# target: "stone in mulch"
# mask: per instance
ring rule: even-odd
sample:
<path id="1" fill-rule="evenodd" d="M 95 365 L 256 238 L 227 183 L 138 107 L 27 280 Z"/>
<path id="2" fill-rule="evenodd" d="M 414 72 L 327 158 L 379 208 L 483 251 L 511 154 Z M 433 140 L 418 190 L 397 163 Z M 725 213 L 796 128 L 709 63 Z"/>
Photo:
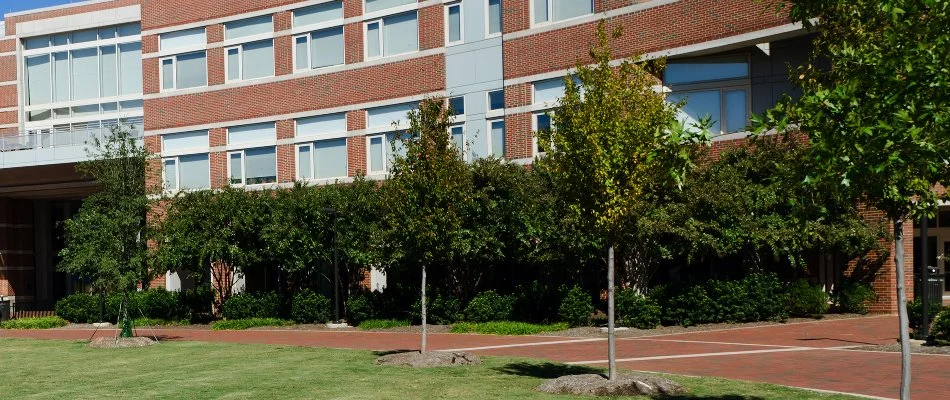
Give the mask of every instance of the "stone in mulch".
<path id="1" fill-rule="evenodd" d="M 642 374 L 621 374 L 613 383 L 603 376 L 598 374 L 580 374 L 563 376 L 543 383 L 536 389 L 542 392 L 554 394 L 565 394 L 591 396 L 673 396 L 685 393 L 686 389 L 678 383 L 662 377 Z"/>
<path id="2" fill-rule="evenodd" d="M 118 338 L 118 339 L 111 337 L 101 337 L 92 340 L 88 345 L 91 348 L 123 348 L 146 347 L 158 343 L 154 340 L 146 337 Z"/>
<path id="3" fill-rule="evenodd" d="M 424 368 L 431 367 L 452 366 L 478 364 L 482 363 L 479 357 L 469 352 L 442 352 L 436 351 L 421 353 L 417 351 L 411 352 L 404 352 L 385 355 L 376 359 L 376 365 L 389 365 L 419 367 Z"/>

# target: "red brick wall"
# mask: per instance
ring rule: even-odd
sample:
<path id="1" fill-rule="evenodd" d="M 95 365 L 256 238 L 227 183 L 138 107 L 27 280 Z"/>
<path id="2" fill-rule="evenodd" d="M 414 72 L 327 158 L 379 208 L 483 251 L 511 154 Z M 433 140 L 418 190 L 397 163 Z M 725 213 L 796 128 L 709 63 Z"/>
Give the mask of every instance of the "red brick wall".
<path id="1" fill-rule="evenodd" d="M 10 16 L 5 18 L 5 29 L 6 35 L 13 36 L 16 32 L 16 25 L 17 23 L 77 14 L 110 9 L 140 4 L 140 0 L 115 0 L 85 5 L 38 12 L 29 14 Z M 157 3 L 165 1 L 148 1 L 146 3 Z"/>
<path id="2" fill-rule="evenodd" d="M 207 78 L 209 86 L 221 85 L 225 83 L 224 49 L 220 47 L 216 48 L 206 50 L 207 59 Z M 158 61 L 156 60 L 152 60 L 153 63 Z"/>
<path id="3" fill-rule="evenodd" d="M 16 85 L 4 85 L 0 87 L 0 108 L 12 107 L 18 105 L 17 93 L 17 89 Z"/>
<path id="4" fill-rule="evenodd" d="M 0 58 L 0 82 L 17 81 L 16 55 L 10 55 L 1 57 Z"/>
<path id="5" fill-rule="evenodd" d="M 227 152 L 213 152 L 209 155 L 211 187 L 215 189 L 226 187 L 229 183 L 227 173 Z"/>
<path id="6" fill-rule="evenodd" d="M 301 0 L 230 0 L 226 1 L 216 0 L 154 0 L 145 2 L 142 7 L 142 29 L 147 30 L 191 23 L 266 9 L 298 2 Z M 344 0 L 348 1 L 361 1 L 359 0 Z"/>
<path id="7" fill-rule="evenodd" d="M 0 112 L 0 124 L 12 124 L 18 122 L 17 111 L 7 111 L 5 112 Z"/>
<path id="8" fill-rule="evenodd" d="M 363 27 L 362 23 L 352 23 L 344 26 L 345 54 L 345 63 L 350 64 L 357 63 L 363 61 L 363 56 L 364 52 L 363 45 Z"/>
<path id="9" fill-rule="evenodd" d="M 12 39 L 9 39 L 5 40 L 0 40 L 0 53 L 11 52 L 15 51 L 16 47 L 16 40 Z"/>
<path id="10" fill-rule="evenodd" d="M 291 144 L 287 144 L 285 145 L 278 145 L 276 150 L 277 156 L 277 174 L 278 182 L 285 183 L 295 182 L 296 174 L 295 145 Z"/>
<path id="11" fill-rule="evenodd" d="M 444 34 L 445 30 L 444 23 L 444 8 L 440 3 L 439 5 L 422 8 L 418 11 L 419 31 L 419 49 L 423 50 L 441 47 L 445 46 L 445 41 Z"/>
<path id="12" fill-rule="evenodd" d="M 863 260 L 850 261 L 844 273 L 847 276 L 874 274 L 871 283 L 878 297 L 876 302 L 868 309 L 873 313 L 897 313 L 897 306 L 895 248 L 894 243 L 890 241 L 881 241 L 888 254 L 871 253 Z M 903 225 L 904 247 L 904 279 L 907 300 L 911 301 L 914 297 L 914 280 L 913 223 L 908 219 Z M 863 218 L 872 223 L 884 223 L 890 233 L 893 233 L 893 224 L 889 222 L 881 211 L 866 207 L 861 207 L 860 212 Z"/>
<path id="13" fill-rule="evenodd" d="M 534 156 L 533 142 L 532 123 L 533 114 L 529 113 L 508 115 L 505 120 L 506 148 L 506 158 L 511 159 L 529 158 Z"/>

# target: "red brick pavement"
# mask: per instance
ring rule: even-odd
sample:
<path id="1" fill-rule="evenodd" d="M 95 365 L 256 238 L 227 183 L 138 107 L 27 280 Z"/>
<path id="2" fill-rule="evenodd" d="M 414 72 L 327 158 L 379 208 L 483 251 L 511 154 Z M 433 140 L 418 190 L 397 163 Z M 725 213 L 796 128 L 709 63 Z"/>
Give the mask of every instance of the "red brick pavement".
<path id="1" fill-rule="evenodd" d="M 654 336 L 618 340 L 618 366 L 631 369 L 701 376 L 712 376 L 890 398 L 898 397 L 900 359 L 897 353 L 850 351 L 840 347 L 893 343 L 896 339 L 896 316 L 877 316 L 857 319 L 826 321 Z M 155 333 L 169 340 L 183 340 L 290 345 L 379 350 L 419 349 L 419 334 L 361 332 L 272 330 L 266 331 L 218 331 L 187 329 L 157 329 Z M 471 349 L 478 354 L 540 358 L 576 364 L 605 365 L 606 340 L 542 336 L 509 336 L 442 334 L 429 334 L 429 347 L 434 350 Z M 914 399 L 950 399 L 950 356 L 932 355 L 913 355 L 913 393 Z M 73 329 L 56 329 L 39 331 L 0 331 L 0 336 L 45 339 L 88 339 L 93 331 Z M 112 336 L 114 331 L 98 331 L 97 336 Z M 140 330 L 138 334 L 149 334 L 149 330 Z"/>

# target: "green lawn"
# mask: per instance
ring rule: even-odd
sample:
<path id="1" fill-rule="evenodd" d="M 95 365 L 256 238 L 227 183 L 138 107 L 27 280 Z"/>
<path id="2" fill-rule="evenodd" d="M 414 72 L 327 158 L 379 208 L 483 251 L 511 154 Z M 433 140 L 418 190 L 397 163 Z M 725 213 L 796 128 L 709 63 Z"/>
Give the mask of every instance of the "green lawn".
<path id="1" fill-rule="evenodd" d="M 566 373 L 588 373 L 588 368 L 509 358 L 487 358 L 481 366 L 429 369 L 377 366 L 373 362 L 376 356 L 373 352 L 262 345 L 218 344 L 190 342 L 166 342 L 146 348 L 109 350 L 91 349 L 81 342 L 10 339 L 0 339 L 0 369 L 3 373 L 0 399 L 49 398 L 178 398 L 339 399 L 572 399 L 568 396 L 545 395 L 533 391 L 544 379 Z M 843 399 L 851 397 L 827 395 L 770 385 L 703 378 L 675 377 L 690 387 L 691 393 L 683 398 L 710 399 L 760 398 L 765 399 Z"/>

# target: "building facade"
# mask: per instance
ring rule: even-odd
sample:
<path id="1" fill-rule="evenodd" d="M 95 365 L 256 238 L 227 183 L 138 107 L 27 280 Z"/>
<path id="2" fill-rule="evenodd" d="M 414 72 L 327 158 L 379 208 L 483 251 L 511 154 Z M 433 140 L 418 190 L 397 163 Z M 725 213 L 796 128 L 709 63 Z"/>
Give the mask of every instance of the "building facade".
<path id="1" fill-rule="evenodd" d="M 172 0 L 94 0 L 5 15 L 0 44 L 0 253 L 0 295 L 41 302 L 55 300 L 83 283 L 54 271 L 59 243 L 55 222 L 69 217 L 96 184 L 76 175 L 73 164 L 85 158 L 85 141 L 122 123 L 133 127 L 153 154 L 167 191 L 221 188 L 229 184 L 250 189 L 288 186 L 299 180 L 317 184 L 348 181 L 359 175 L 385 179 L 392 141 L 405 125 L 405 113 L 425 97 L 445 96 L 457 115 L 449 133 L 469 159 L 492 155 L 527 164 L 540 154 L 532 132 L 550 125 L 547 112 L 564 91 L 563 79 L 579 63 L 587 62 L 599 20 L 624 29 L 622 38 L 611 43 L 616 58 L 668 56 L 668 68 L 661 78 L 671 100 L 687 100 L 681 119 L 697 119 L 709 113 L 716 122 L 714 152 L 743 141 L 750 115 L 770 108 L 784 94 L 794 94 L 787 66 L 802 63 L 811 48 L 809 34 L 759 1 L 749 0 L 267 0 L 244 1 Z M 890 293 L 893 276 L 883 268 L 878 293 Z M 832 283 L 849 266 L 836 265 L 822 269 Z M 181 286 L 176 276 L 157 282 L 173 289 Z M 877 311 L 892 311 L 895 301 L 884 299 Z"/>

